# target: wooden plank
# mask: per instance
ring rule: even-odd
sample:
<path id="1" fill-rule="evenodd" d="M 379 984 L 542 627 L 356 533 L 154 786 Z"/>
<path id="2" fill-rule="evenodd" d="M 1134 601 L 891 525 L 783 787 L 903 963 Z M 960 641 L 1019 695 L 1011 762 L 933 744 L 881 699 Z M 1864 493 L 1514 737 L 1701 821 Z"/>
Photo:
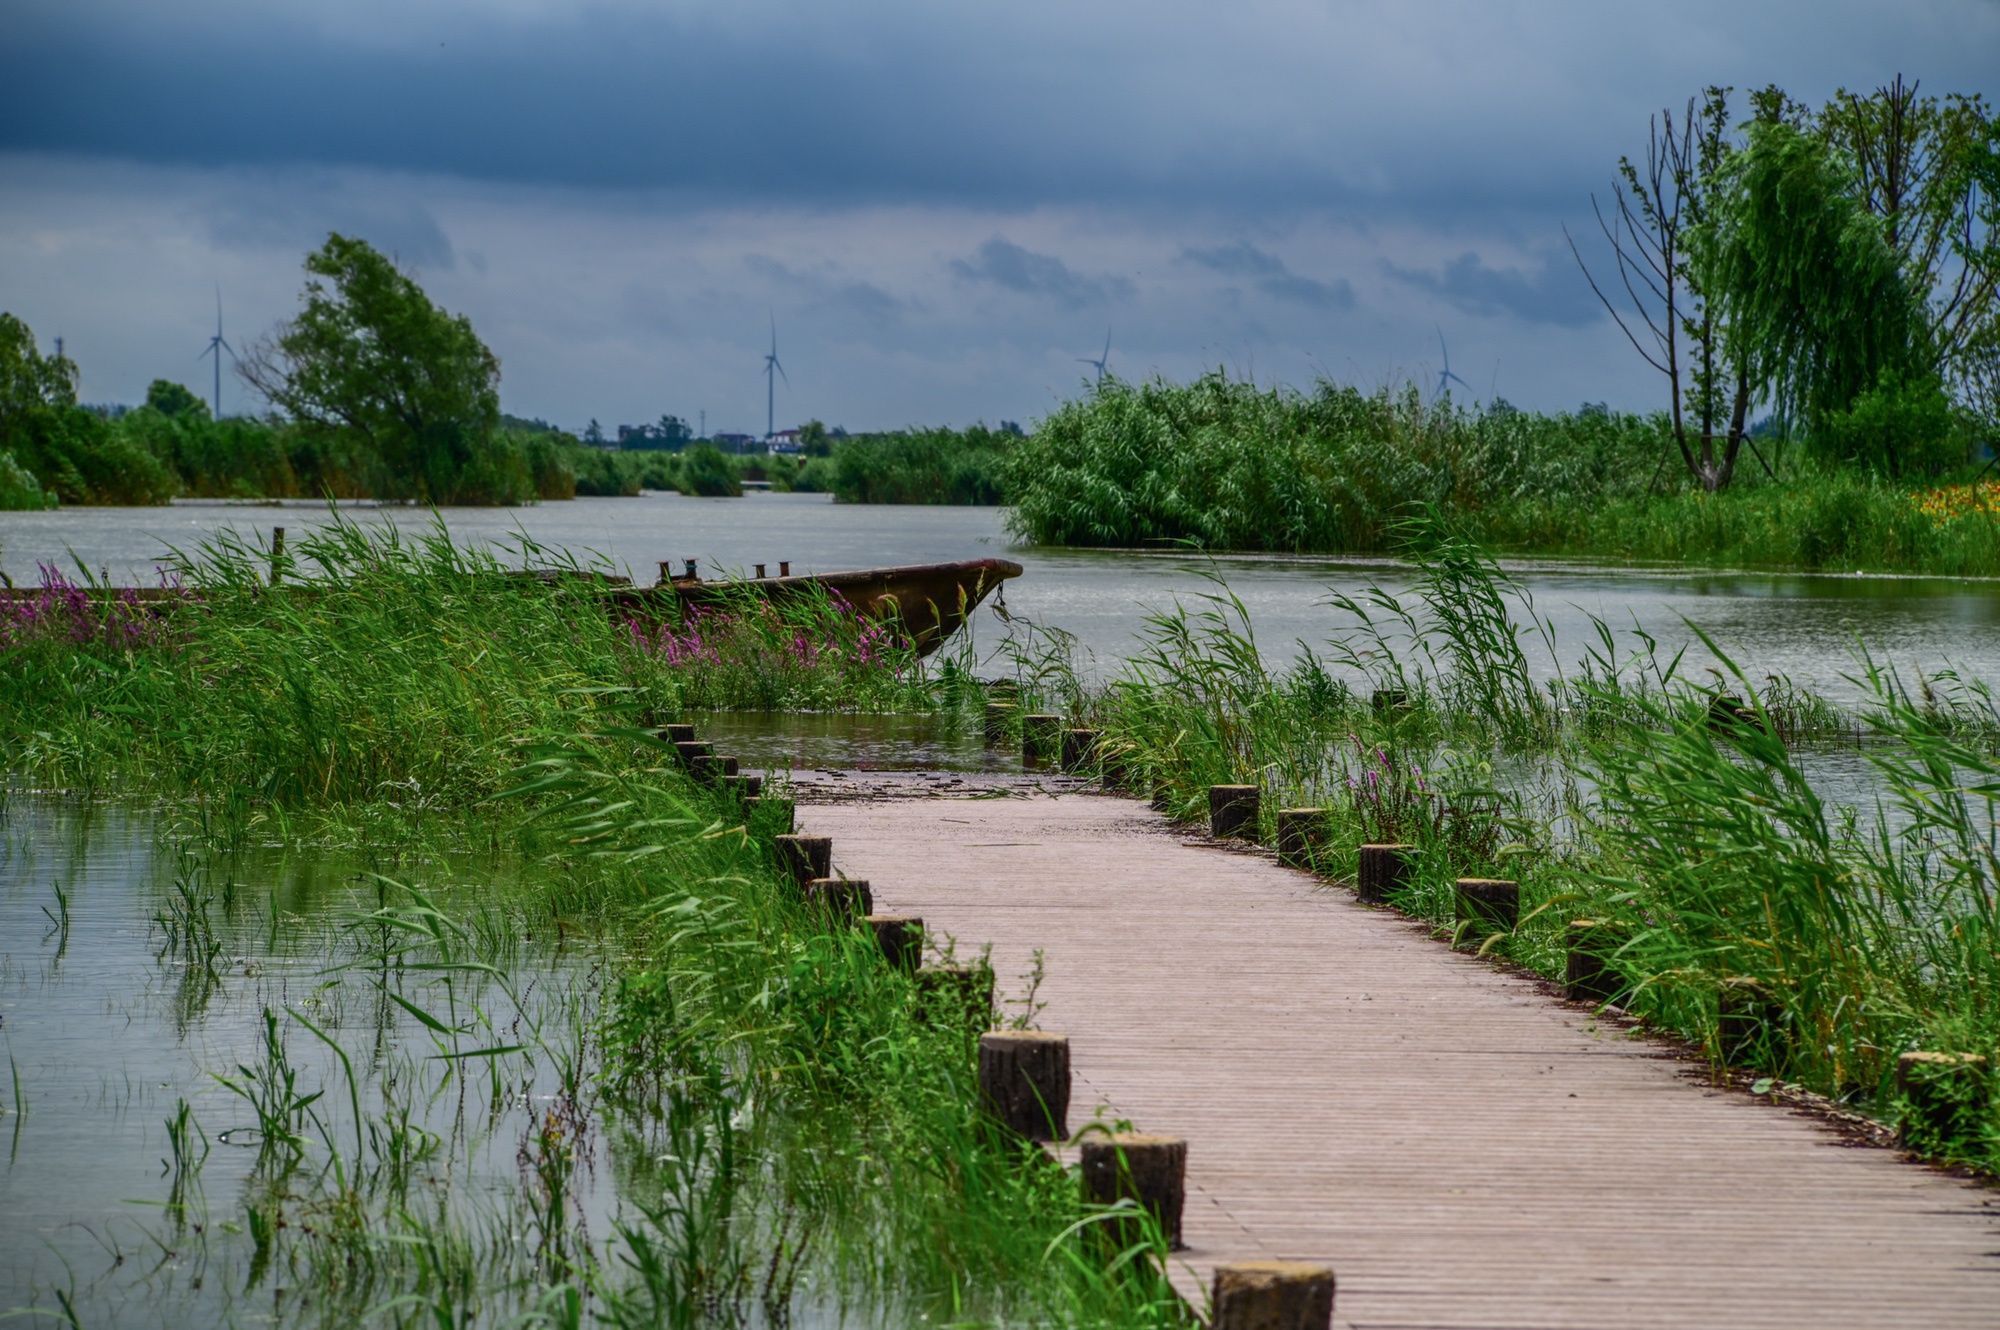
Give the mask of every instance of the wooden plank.
<path id="1" fill-rule="evenodd" d="M 1993 1192 L 1845 1141 L 1817 1121 L 1706 1084 L 1658 1047 L 1428 939 L 1407 921 L 1261 858 L 1194 847 L 1139 803 L 1092 794 L 1005 799 L 910 799 L 801 807 L 801 830 L 832 836 L 837 867 L 873 883 L 879 910 L 919 914 L 969 954 L 990 943 L 1002 990 L 1018 994 L 1036 948 L 1047 958 L 1039 1026 L 1069 1035 L 1076 1076 L 1072 1130 L 1098 1112 L 1189 1140 L 1188 1244 L 1176 1281 L 1199 1302 L 1214 1264 L 1257 1257 L 1329 1261 L 1338 1273 L 1336 1323 L 1362 1327 L 1993 1327 L 2000 1324 L 2000 1210 Z"/>

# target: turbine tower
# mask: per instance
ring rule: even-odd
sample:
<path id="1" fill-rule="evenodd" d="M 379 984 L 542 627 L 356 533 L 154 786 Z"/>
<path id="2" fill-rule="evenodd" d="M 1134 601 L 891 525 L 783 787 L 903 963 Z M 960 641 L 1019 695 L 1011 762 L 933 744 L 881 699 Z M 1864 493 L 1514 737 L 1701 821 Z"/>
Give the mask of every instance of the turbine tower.
<path id="1" fill-rule="evenodd" d="M 1443 369 L 1441 370 L 1437 392 L 1440 397 L 1444 396 L 1448 390 L 1447 386 L 1449 382 L 1456 382 L 1469 389 L 1469 384 L 1450 370 L 1448 352 L 1440 326 L 1437 327 L 1443 361 Z"/>
<path id="2" fill-rule="evenodd" d="M 1108 326 L 1104 349 L 1099 358 L 1076 358 L 1079 363 L 1094 366 L 1097 371 L 1096 383 L 1100 386 L 1108 371 L 1108 359 L 1111 336 L 1111 330 Z"/>
<path id="3" fill-rule="evenodd" d="M 765 437 L 767 441 L 775 434 L 774 414 L 775 392 L 775 383 L 778 377 L 784 377 L 789 389 L 789 380 L 777 355 L 775 332 L 775 320 L 773 315 L 771 325 L 771 348 L 765 359 L 765 371 L 767 379 L 767 432 Z"/>
<path id="4" fill-rule="evenodd" d="M 216 332 L 210 340 L 206 349 L 197 359 L 213 356 L 214 360 L 214 419 L 220 422 L 220 373 L 222 352 L 227 351 L 233 361 L 238 358 L 233 348 L 228 344 L 223 335 L 222 310 L 218 285 L 216 298 L 217 320 Z"/>

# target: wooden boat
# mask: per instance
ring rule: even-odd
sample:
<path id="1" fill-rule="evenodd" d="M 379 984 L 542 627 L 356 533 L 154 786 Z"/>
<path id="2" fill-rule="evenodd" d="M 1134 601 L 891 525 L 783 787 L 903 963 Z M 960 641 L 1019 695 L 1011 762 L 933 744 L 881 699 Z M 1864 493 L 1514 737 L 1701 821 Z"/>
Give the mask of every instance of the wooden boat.
<path id="1" fill-rule="evenodd" d="M 985 558 L 947 563 L 899 566 L 805 575 L 712 580 L 700 579 L 691 560 L 682 576 L 672 576 L 666 563 L 661 564 L 662 579 L 651 588 L 618 589 L 613 598 L 630 607 L 662 608 L 665 597 L 672 596 L 683 612 L 700 607 L 721 607 L 748 596 L 778 597 L 824 593 L 872 619 L 893 623 L 899 635 L 922 656 L 930 654 L 956 631 L 979 605 L 1006 580 L 1022 575 L 1022 565 L 1006 559 Z"/>
<path id="2" fill-rule="evenodd" d="M 947 563 L 901 566 L 807 575 L 703 580 L 690 560 L 683 576 L 671 576 L 667 563 L 661 563 L 662 580 L 650 587 L 636 586 L 625 577 L 569 570 L 530 571 L 508 574 L 604 594 L 624 612 L 656 617 L 671 607 L 677 617 L 701 606 L 718 609 L 750 597 L 826 594 L 871 619 L 893 623 L 899 636 L 923 656 L 935 651 L 1003 581 L 1022 575 L 1023 566 L 1007 559 L 988 558 Z M 200 593 L 158 588 L 87 588 L 75 593 L 92 602 L 118 601 L 137 611 L 154 614 L 200 600 Z M 41 589 L 0 587 L 0 603 L 40 601 L 51 593 Z M 285 582 L 291 594 L 312 593 L 311 581 Z"/>

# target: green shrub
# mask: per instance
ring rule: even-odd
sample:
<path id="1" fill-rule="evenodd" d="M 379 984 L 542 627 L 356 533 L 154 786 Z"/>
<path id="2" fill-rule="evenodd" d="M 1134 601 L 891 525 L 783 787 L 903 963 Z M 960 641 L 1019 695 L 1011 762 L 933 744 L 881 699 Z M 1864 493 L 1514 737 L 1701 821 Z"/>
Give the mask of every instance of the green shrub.
<path id="1" fill-rule="evenodd" d="M 56 507 L 56 496 L 44 492 L 35 476 L 19 465 L 11 452 L 0 450 L 0 511 L 33 511 Z"/>
<path id="2" fill-rule="evenodd" d="M 840 502 L 912 504 L 992 505 L 1005 502 L 1004 470 L 1015 436 L 978 425 L 962 431 L 943 428 L 913 430 L 851 438 L 833 445 L 827 486 Z"/>
<path id="3" fill-rule="evenodd" d="M 678 487 L 683 493 L 691 495 L 740 497 L 742 491 L 739 471 L 725 456 L 712 446 L 701 444 L 687 450 L 682 454 Z"/>

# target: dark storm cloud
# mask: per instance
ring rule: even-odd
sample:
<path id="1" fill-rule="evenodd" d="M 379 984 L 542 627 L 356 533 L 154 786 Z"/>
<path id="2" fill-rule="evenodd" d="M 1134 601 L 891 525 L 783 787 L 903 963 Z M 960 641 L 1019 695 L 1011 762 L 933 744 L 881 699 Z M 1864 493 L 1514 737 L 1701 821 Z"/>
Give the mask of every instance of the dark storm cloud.
<path id="1" fill-rule="evenodd" d="M 954 275 L 965 281 L 990 284 L 1025 295 L 1048 297 L 1068 309 L 1080 309 L 1132 293 L 1132 282 L 1122 277 L 1093 277 L 1075 272 L 1058 257 L 1032 252 L 997 235 L 987 240 L 970 259 L 953 259 L 949 266 Z"/>
<path id="2" fill-rule="evenodd" d="M 1463 312 L 1484 316 L 1510 315 L 1534 323 L 1575 326 L 1591 323 L 1601 316 L 1604 310 L 1575 263 L 1566 256 L 1560 259 L 1543 258 L 1534 269 L 1488 267 L 1476 252 L 1468 251 L 1445 263 L 1441 270 L 1409 269 L 1386 263 L 1385 270 L 1401 281 L 1435 294 Z"/>
<path id="3" fill-rule="evenodd" d="M 1231 245 L 1208 248 L 1187 248 L 1182 253 L 1183 260 L 1225 275 L 1251 279 L 1257 289 L 1274 298 L 1291 301 L 1314 309 L 1335 310 L 1352 308 L 1356 299 L 1351 285 L 1345 278 L 1327 283 L 1291 272 L 1283 260 L 1240 239 Z"/>

